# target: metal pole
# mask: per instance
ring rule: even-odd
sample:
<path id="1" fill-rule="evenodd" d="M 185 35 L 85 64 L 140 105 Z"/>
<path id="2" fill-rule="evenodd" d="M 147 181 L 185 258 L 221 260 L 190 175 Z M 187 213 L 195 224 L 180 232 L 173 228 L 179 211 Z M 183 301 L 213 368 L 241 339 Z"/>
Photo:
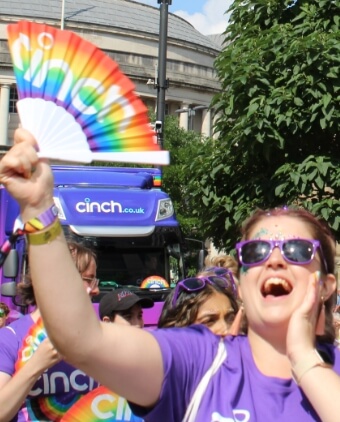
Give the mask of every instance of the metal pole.
<path id="1" fill-rule="evenodd" d="M 61 30 L 65 29 L 64 28 L 64 24 L 65 18 L 64 19 L 65 13 L 65 0 L 62 0 L 61 16 Z"/>
<path id="2" fill-rule="evenodd" d="M 156 120 L 161 122 L 161 131 L 158 132 L 158 142 L 162 150 L 163 148 L 163 140 L 165 113 L 165 91 L 167 88 L 166 71 L 167 49 L 168 20 L 168 6 L 172 4 L 172 0 L 158 0 L 158 4 L 160 4 L 160 28 L 159 41 L 158 64 L 157 96 L 157 107 Z"/>

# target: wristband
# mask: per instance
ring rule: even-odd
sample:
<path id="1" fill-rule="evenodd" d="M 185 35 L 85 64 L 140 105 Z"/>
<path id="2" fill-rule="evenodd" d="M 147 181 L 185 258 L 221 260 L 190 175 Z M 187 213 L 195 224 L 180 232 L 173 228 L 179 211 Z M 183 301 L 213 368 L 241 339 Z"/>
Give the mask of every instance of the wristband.
<path id="1" fill-rule="evenodd" d="M 42 231 L 27 234 L 27 240 L 29 245 L 43 245 L 49 243 L 58 237 L 62 232 L 62 228 L 59 220 L 57 217 L 53 223 Z"/>
<path id="2" fill-rule="evenodd" d="M 300 385 L 302 379 L 305 374 L 310 370 L 314 368 L 319 366 L 325 368 L 332 368 L 331 364 L 325 362 L 316 349 L 314 349 L 309 353 L 308 353 L 304 359 L 298 362 L 292 368 L 292 377 L 296 384 Z"/>
<path id="3" fill-rule="evenodd" d="M 57 207 L 54 203 L 52 206 L 38 216 L 31 219 L 27 221 L 24 225 L 24 230 L 26 234 L 32 233 L 43 230 L 54 223 L 58 216 L 58 209 Z"/>

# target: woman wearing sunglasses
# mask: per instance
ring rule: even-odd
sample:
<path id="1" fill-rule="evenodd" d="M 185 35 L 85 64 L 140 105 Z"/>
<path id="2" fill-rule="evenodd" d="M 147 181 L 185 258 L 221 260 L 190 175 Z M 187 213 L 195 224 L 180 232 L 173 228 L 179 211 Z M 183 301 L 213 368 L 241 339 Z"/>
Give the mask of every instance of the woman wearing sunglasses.
<path id="1" fill-rule="evenodd" d="M 279 209 L 265 212 L 258 212 L 245 224 L 242 240 L 237 247 L 240 264 L 239 291 L 248 321 L 248 335 L 219 337 L 200 324 L 188 327 L 160 329 L 151 332 L 117 324 L 105 324 L 98 321 L 89 298 L 82 286 L 81 278 L 74 266 L 57 219 L 40 231 L 30 234 L 29 258 L 38 302 L 50 338 L 59 351 L 70 362 L 131 402 L 134 412 L 150 421 L 176 422 L 193 420 L 198 422 L 230 420 L 244 421 L 313 421 L 334 422 L 340 418 L 340 351 L 333 345 L 334 333 L 331 318 L 331 300 L 336 287 L 334 272 L 335 244 L 328 228 L 305 210 Z M 38 158 L 36 143 L 30 134 L 20 129 L 15 134 L 15 145 L 0 161 L 0 181 L 20 203 L 22 220 L 26 222 L 38 217 L 53 205 L 53 177 L 48 163 Z M 191 406 L 191 401 L 199 389 L 198 400 Z M 193 412 L 188 416 L 187 407 Z"/>
<path id="2" fill-rule="evenodd" d="M 185 327 L 194 324 L 202 324 L 208 327 L 213 333 L 223 336 L 228 334 L 239 308 L 237 301 L 237 288 L 232 274 L 229 270 L 218 267 L 211 267 L 202 272 L 199 276 L 186 279 L 179 282 L 174 290 L 170 293 L 165 302 L 162 311 L 158 324 L 158 328 L 177 327 Z M 217 277 L 216 271 L 220 273 Z"/>

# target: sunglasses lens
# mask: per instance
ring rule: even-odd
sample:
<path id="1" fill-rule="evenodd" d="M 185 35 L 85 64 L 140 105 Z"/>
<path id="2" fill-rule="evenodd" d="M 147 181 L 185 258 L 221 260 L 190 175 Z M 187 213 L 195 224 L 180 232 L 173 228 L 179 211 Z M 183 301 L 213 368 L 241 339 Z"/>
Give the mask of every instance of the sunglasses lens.
<path id="1" fill-rule="evenodd" d="M 258 240 L 254 240 L 256 241 L 251 241 L 243 245 L 241 249 L 242 260 L 242 264 L 249 265 L 258 263 L 262 261 L 269 255 L 270 251 L 270 243 L 264 241 Z"/>
<path id="2" fill-rule="evenodd" d="M 216 274 L 217 275 L 222 275 L 228 272 L 229 271 L 225 268 L 221 267 L 209 267 L 204 269 L 205 272 L 212 272 Z"/>
<path id="3" fill-rule="evenodd" d="M 313 255 L 314 249 L 313 244 L 307 240 L 299 239 L 294 239 L 288 241 L 283 244 L 283 252 L 286 259 L 292 262 L 301 263 L 306 263 L 311 261 Z"/>
<path id="4" fill-rule="evenodd" d="M 211 276 L 207 277 L 210 282 L 222 288 L 225 288 L 229 286 L 229 278 L 225 277 L 223 277 Z"/>
<path id="5" fill-rule="evenodd" d="M 204 279 L 196 278 L 189 278 L 184 280 L 183 280 L 182 284 L 186 290 L 187 289 L 188 291 L 192 291 L 200 289 L 204 287 L 205 286 L 205 282 Z"/>

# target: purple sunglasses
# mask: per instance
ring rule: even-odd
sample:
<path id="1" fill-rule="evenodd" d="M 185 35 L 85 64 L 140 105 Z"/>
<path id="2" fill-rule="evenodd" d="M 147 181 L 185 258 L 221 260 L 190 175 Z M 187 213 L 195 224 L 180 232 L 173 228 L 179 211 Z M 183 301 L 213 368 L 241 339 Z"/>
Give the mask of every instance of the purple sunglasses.
<path id="1" fill-rule="evenodd" d="M 223 267 L 219 267 L 213 266 L 215 267 L 208 267 L 203 269 L 203 273 L 213 272 L 216 276 L 226 278 L 226 279 L 229 283 L 228 288 L 230 288 L 233 292 L 235 298 L 237 299 L 238 296 L 237 285 L 233 276 L 233 273 L 228 269 Z"/>
<path id="2" fill-rule="evenodd" d="M 205 277 L 194 277 L 185 279 L 177 283 L 173 296 L 172 303 L 172 307 L 175 307 L 179 296 L 180 296 L 181 291 L 196 292 L 205 289 L 206 284 L 215 285 L 223 289 L 231 289 L 235 284 L 235 289 L 237 288 L 233 279 L 233 285 L 227 277 L 223 276 L 224 277 L 212 276 L 207 276 Z"/>
<path id="3" fill-rule="evenodd" d="M 310 263 L 314 258 L 318 247 L 326 272 L 329 270 L 319 241 L 310 239 L 297 239 L 273 240 L 263 240 L 257 239 L 239 242 L 236 245 L 239 261 L 243 266 L 249 267 L 262 264 L 264 262 L 270 257 L 275 247 L 278 247 L 284 259 L 291 264 L 300 265 L 305 265 Z"/>

